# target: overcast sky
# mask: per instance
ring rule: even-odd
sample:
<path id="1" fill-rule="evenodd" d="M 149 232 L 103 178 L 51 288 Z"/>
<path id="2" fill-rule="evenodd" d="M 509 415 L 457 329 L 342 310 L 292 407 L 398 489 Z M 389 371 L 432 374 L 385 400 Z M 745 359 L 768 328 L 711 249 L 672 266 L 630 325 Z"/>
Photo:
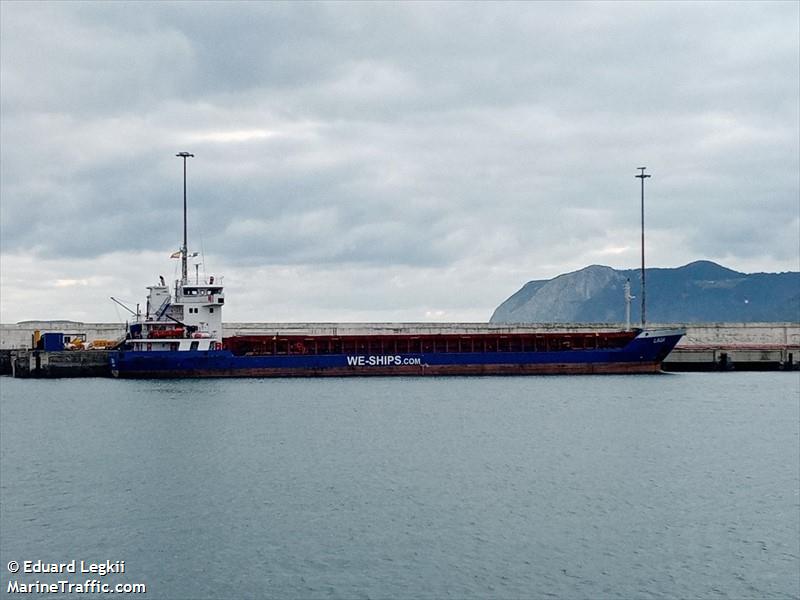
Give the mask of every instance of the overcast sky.
<path id="1" fill-rule="evenodd" d="M 189 150 L 189 250 L 203 252 L 205 273 L 226 276 L 226 321 L 487 321 L 495 307 L 525 283 L 596 264 L 631 269 L 639 264 L 639 166 L 648 166 L 646 209 L 649 266 L 672 267 L 705 258 L 744 272 L 800 270 L 800 2 L 449 3 L 2 2 L 0 56 L 0 320 L 6 323 L 29 319 L 125 320 L 108 296 L 137 303 L 160 274 L 173 280 L 180 261 L 168 258 L 181 245 L 182 165 L 175 153 Z"/>

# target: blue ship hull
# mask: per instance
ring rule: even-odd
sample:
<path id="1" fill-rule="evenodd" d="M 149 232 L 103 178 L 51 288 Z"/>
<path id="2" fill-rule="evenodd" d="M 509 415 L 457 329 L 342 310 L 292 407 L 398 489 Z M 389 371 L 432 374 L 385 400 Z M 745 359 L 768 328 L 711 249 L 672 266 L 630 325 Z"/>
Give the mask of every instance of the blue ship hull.
<path id="1" fill-rule="evenodd" d="M 534 374 L 645 373 L 659 372 L 662 362 L 682 336 L 684 331 L 666 330 L 642 333 L 621 348 L 524 352 L 439 352 L 408 354 L 388 354 L 249 355 L 239 356 L 228 350 L 188 351 L 118 351 L 111 354 L 110 366 L 113 376 L 147 378 L 170 377 L 270 377 L 424 375 L 491 375 Z"/>

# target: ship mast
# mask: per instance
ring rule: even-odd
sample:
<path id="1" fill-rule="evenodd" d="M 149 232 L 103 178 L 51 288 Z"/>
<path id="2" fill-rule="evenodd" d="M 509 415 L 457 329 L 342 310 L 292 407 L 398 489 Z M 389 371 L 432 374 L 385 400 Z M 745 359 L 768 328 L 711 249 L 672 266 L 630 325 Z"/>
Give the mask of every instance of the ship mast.
<path id="1" fill-rule="evenodd" d="M 195 155 L 187 152 L 180 152 L 175 156 L 183 158 L 183 244 L 181 250 L 181 258 L 182 276 L 181 280 L 182 284 L 187 284 L 187 257 L 188 253 L 187 240 L 187 205 L 186 182 L 186 159 Z"/>
<path id="2" fill-rule="evenodd" d="M 631 327 L 631 300 L 635 298 L 631 293 L 630 279 L 628 278 L 625 283 L 624 286 L 625 312 L 626 318 L 626 331 L 630 331 Z"/>
<path id="3" fill-rule="evenodd" d="M 645 245 L 644 222 L 644 179 L 652 176 L 644 173 L 647 167 L 640 167 L 637 169 L 642 172 L 634 177 L 641 179 L 641 285 L 641 319 L 642 329 L 644 329 L 646 324 L 645 283 Z"/>

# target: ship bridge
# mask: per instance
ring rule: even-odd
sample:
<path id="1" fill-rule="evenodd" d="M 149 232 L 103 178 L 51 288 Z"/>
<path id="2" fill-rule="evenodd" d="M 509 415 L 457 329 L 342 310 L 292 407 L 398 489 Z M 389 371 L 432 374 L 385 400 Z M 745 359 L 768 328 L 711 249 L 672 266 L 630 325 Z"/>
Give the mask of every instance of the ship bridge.
<path id="1" fill-rule="evenodd" d="M 182 312 L 180 320 L 186 325 L 193 328 L 200 332 L 208 333 L 214 338 L 222 339 L 222 309 L 225 300 L 223 287 L 220 281 L 215 281 L 212 276 L 205 281 L 198 280 L 193 283 L 176 281 L 174 306 Z"/>

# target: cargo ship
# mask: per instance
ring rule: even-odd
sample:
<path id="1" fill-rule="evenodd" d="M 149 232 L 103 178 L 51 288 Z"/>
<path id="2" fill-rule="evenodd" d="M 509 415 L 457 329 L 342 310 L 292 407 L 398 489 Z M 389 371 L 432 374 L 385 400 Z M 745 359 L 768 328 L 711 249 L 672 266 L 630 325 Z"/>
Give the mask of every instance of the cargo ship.
<path id="1" fill-rule="evenodd" d="M 110 370 L 115 377 L 163 378 L 194 377 L 268 377 L 482 375 L 655 373 L 661 371 L 661 364 L 685 332 L 678 329 L 625 329 L 587 332 L 562 331 L 455 334 L 451 332 L 416 335 L 409 333 L 342 335 L 285 335 L 276 331 L 268 334 L 223 336 L 222 318 L 225 296 L 221 278 L 187 275 L 187 258 L 185 163 L 188 153 L 179 153 L 184 160 L 184 235 L 182 248 L 172 256 L 181 258 L 181 276 L 170 289 L 162 276 L 157 284 L 149 286 L 144 314 L 134 310 L 135 319 L 128 325 L 125 342 L 110 355 Z"/>
<path id="2" fill-rule="evenodd" d="M 113 375 L 119 377 L 161 378 L 192 377 L 258 377 L 406 375 L 492 375 L 626 373 L 653 373 L 661 371 L 661 363 L 683 334 L 674 330 L 631 330 L 587 333 L 502 334 L 354 335 L 261 335 L 228 337 L 220 341 L 214 338 L 136 336 L 126 344 L 127 348 L 112 353 L 110 366 Z"/>

